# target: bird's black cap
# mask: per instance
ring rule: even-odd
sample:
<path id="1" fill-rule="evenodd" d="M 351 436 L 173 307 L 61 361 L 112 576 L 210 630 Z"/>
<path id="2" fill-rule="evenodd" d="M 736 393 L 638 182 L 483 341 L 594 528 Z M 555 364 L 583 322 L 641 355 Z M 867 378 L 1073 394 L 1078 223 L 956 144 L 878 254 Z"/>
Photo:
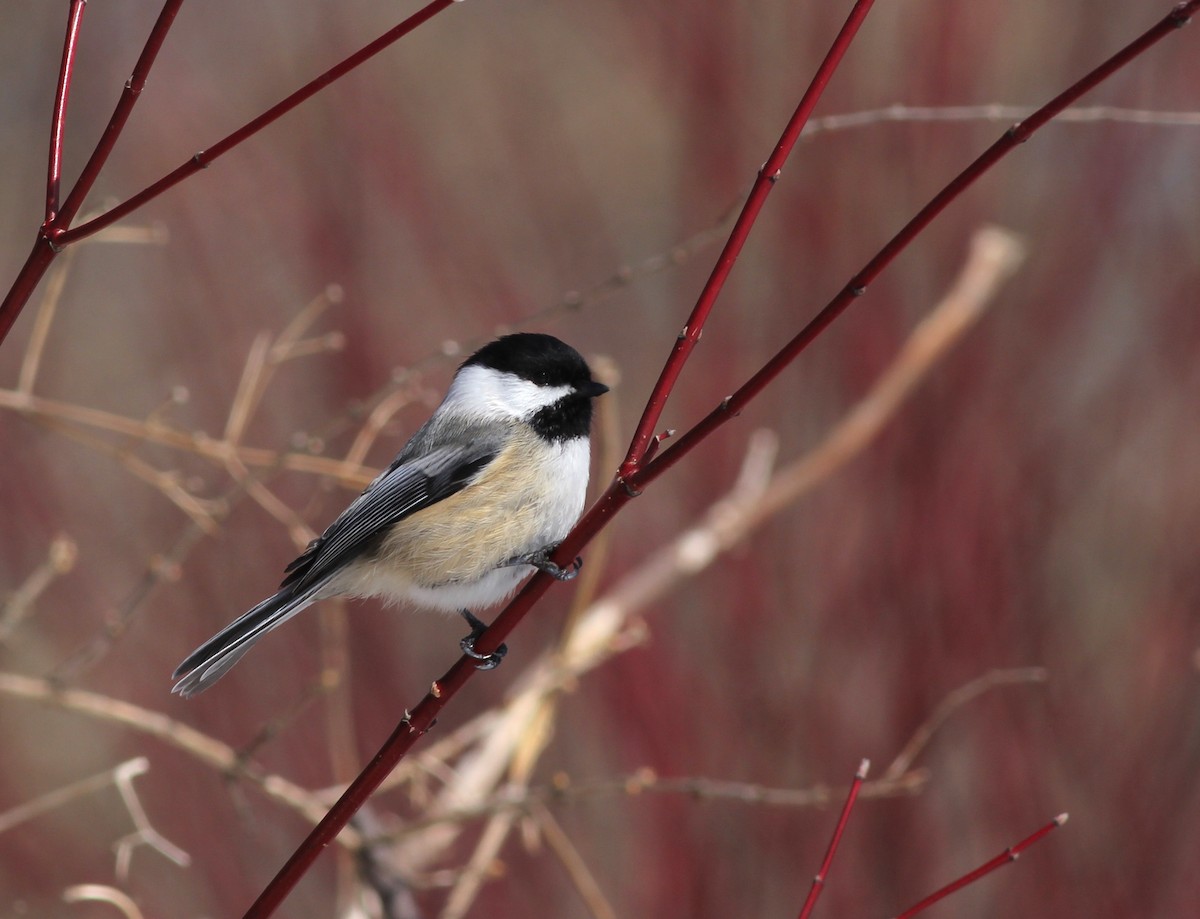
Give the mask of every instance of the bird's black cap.
<path id="1" fill-rule="evenodd" d="M 480 365 L 515 375 L 543 386 L 571 386 L 590 398 L 607 391 L 607 387 L 594 381 L 589 367 L 581 355 L 575 349 L 553 336 L 539 333 L 517 333 L 504 336 L 486 345 L 473 354 L 462 366 Z"/>

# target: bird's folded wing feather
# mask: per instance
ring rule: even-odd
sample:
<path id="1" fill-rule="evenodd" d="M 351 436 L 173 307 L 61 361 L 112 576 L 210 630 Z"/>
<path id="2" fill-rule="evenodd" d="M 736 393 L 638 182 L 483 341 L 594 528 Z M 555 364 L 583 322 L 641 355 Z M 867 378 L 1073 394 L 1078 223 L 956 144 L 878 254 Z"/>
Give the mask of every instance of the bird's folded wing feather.
<path id="1" fill-rule="evenodd" d="M 497 448 L 492 442 L 441 447 L 408 462 L 400 460 L 382 474 L 295 560 L 288 566 L 281 587 L 300 592 L 324 579 L 360 552 L 373 539 L 381 536 L 387 527 L 458 492 L 472 481 L 497 455 Z"/>

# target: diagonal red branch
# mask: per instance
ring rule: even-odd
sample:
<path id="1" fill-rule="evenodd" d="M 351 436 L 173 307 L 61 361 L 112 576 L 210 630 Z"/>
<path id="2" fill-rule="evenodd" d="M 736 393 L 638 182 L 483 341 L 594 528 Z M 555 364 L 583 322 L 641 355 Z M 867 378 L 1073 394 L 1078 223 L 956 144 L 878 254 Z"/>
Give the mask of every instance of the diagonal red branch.
<path id="1" fill-rule="evenodd" d="M 52 116 L 48 169 L 45 223 L 50 225 L 58 216 L 66 113 L 74 68 L 80 28 L 87 0 L 71 0 L 58 82 Z"/>
<path id="2" fill-rule="evenodd" d="M 1032 834 L 979 867 L 938 890 L 903 912 L 895 919 L 910 919 L 935 903 L 993 871 L 1017 860 L 1022 852 L 1065 823 L 1069 816 L 1064 813 L 1055 818 Z"/>
<path id="3" fill-rule="evenodd" d="M 869 768 L 869 761 L 864 759 L 855 775 L 820 869 L 814 878 L 809 892 L 799 914 L 799 919 L 808 919 L 814 908 L 829 874 L 837 849 L 862 785 L 866 778 Z"/>
<path id="4" fill-rule="evenodd" d="M 75 217 L 86 196 L 91 190 L 119 137 L 139 97 L 151 69 L 184 0 L 165 0 L 163 7 L 148 37 L 130 78 L 127 82 L 107 126 L 69 194 L 54 222 L 54 229 L 65 229 Z"/>
<path id="5" fill-rule="evenodd" d="M 77 227 L 62 231 L 54 240 L 60 245 L 65 245 L 92 234 L 121 219 L 197 172 L 209 166 L 218 158 L 277 120 L 335 81 L 380 52 L 455 2 L 457 0 L 433 0 L 429 4 L 373 41 L 314 79 L 209 148 L 199 151 L 174 170 L 107 212 Z"/>
<path id="6" fill-rule="evenodd" d="M 1185 24 L 1200 6 L 1200 0 L 1190 0 L 1179 4 L 1161 21 L 1005 133 L 937 194 L 887 243 L 807 325 L 738 390 L 724 400 L 696 425 L 675 440 L 674 444 L 651 462 L 631 472 L 624 485 L 636 493 L 680 460 L 713 431 L 734 416 L 772 381 L 856 299 L 864 294 L 869 284 L 953 201 L 1000 160 L 1077 99 L 1168 35 Z"/>
<path id="7" fill-rule="evenodd" d="M 662 412 L 687 360 L 699 339 L 709 315 L 757 218 L 785 163 L 828 83 L 873 4 L 873 0 L 856 0 L 855 4 L 808 87 L 769 158 L 759 172 L 746 202 L 685 326 L 680 333 L 646 405 L 619 473 L 621 478 L 628 479 L 646 459 Z"/>

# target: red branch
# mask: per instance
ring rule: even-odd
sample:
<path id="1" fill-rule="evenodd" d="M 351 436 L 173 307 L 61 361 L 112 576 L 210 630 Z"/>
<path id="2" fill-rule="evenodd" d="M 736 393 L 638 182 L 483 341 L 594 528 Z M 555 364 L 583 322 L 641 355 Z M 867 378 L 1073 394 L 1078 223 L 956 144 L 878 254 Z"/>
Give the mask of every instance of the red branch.
<path id="1" fill-rule="evenodd" d="M 972 883 L 987 874 L 1017 860 L 1021 853 L 1067 821 L 1068 816 L 1065 812 L 1014 846 L 1007 849 L 981 866 L 940 889 L 899 915 L 896 919 L 909 919 L 954 892 Z"/>
<path id="2" fill-rule="evenodd" d="M 858 0 L 814 76 L 769 158 L 759 172 L 746 202 L 685 326 L 680 333 L 646 405 L 619 473 L 620 478 L 628 479 L 647 458 L 660 416 L 687 360 L 699 339 L 709 315 L 770 192 L 781 175 L 782 168 L 833 74 L 873 4 L 873 0 Z"/>
<path id="3" fill-rule="evenodd" d="M 55 221 L 55 229 L 66 228 L 75 217 L 86 196 L 90 192 L 119 137 L 143 89 L 152 67 L 184 0 L 165 0 L 164 4 L 106 127 Z M 63 244 L 60 238 L 53 241 L 59 245 Z"/>
<path id="4" fill-rule="evenodd" d="M 864 759 L 861 764 L 852 783 L 820 869 L 814 879 L 809 893 L 799 913 L 799 919 L 808 919 L 819 897 L 829 873 L 835 853 L 848 821 L 850 814 L 869 769 L 869 761 Z"/>
<path id="5" fill-rule="evenodd" d="M 57 218 L 60 190 L 65 118 L 74 68 L 80 27 L 87 0 L 71 0 L 63 52 L 52 117 L 48 170 L 45 223 L 49 224 Z"/>
<path id="6" fill-rule="evenodd" d="M 1200 0 L 1179 3 L 1162 21 L 1008 132 L 922 209 L 791 342 L 745 384 L 663 454 L 615 479 L 553 554 L 558 564 L 567 566 L 601 529 L 648 483 L 670 467 L 756 395 L 829 325 L 952 199 L 1071 102 L 1189 20 L 1200 5 Z M 432 724 L 442 709 L 476 671 L 474 660 L 463 655 L 395 729 L 380 750 L 313 830 L 245 914 L 246 919 L 262 919 L 271 915 L 319 855 Z M 548 576 L 537 572 L 476 642 L 475 651 L 486 656 L 498 647 L 553 582 Z M 654 440 L 645 433 L 652 431 L 659 415 L 653 412 L 651 423 L 642 423 L 629 455 L 636 457 L 639 442 L 643 455 Z M 675 380 L 664 373 L 650 398 L 661 403 Z M 680 344 L 671 355 L 678 372 L 686 356 L 676 357 Z"/>
<path id="7" fill-rule="evenodd" d="M 121 219 L 200 170 L 208 167 L 218 158 L 277 120 L 332 83 L 374 56 L 455 2 L 457 0 L 433 0 L 429 4 L 344 60 L 332 67 L 249 122 L 208 148 L 199 151 L 174 170 L 107 212 L 79 226 L 59 233 L 55 239 L 58 244 L 65 245 L 92 234 Z"/>
<path id="8" fill-rule="evenodd" d="M 109 226 L 202 169 L 223 155 L 449 6 L 457 0 L 432 0 L 423 8 L 214 145 L 200 151 L 175 170 L 103 214 L 74 228 L 69 225 L 81 206 L 116 143 L 141 92 L 150 69 L 183 0 L 167 0 L 103 135 L 61 210 L 42 225 L 31 252 L 0 306 L 0 344 L 4 341 L 20 313 L 60 249 Z M 74 31 L 70 23 L 64 58 L 65 79 L 60 81 L 61 108 L 65 110 L 65 82 L 69 82 L 68 50 L 73 61 Z M 53 150 L 61 148 L 61 137 L 52 139 L 51 173 L 55 170 Z M 60 104 L 56 99 L 54 126 L 61 132 Z M 82 8 L 84 0 L 72 0 Z"/>
<path id="9" fill-rule="evenodd" d="M 1069 105 L 1166 36 L 1184 25 L 1200 6 L 1200 0 L 1190 0 L 1177 5 L 1164 19 L 1025 119 L 1012 127 L 927 203 L 847 284 L 807 325 L 738 390 L 719 404 L 700 422 L 676 440 L 672 447 L 628 477 L 627 487 L 636 492 L 671 467 L 713 431 L 734 416 L 772 381 L 854 301 L 865 293 L 868 286 L 947 206 L 993 166 Z"/>

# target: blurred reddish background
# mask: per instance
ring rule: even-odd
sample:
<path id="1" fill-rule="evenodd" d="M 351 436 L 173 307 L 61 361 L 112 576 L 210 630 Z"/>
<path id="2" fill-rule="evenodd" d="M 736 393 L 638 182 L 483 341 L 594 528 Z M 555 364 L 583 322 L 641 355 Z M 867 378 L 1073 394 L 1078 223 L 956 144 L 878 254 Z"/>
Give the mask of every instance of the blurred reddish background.
<path id="1" fill-rule="evenodd" d="M 1022 234 L 1029 256 L 990 310 L 860 458 L 646 614 L 651 641 L 587 676 L 565 700 L 534 781 L 616 779 L 637 769 L 790 788 L 846 784 L 862 756 L 883 768 L 949 692 L 995 668 L 1045 666 L 1049 682 L 996 689 L 957 711 L 918 760 L 930 779 L 918 795 L 859 803 L 817 916 L 891 916 L 1066 810 L 1072 822 L 1023 858 L 930 911 L 929 916 L 1190 915 L 1200 900 L 1200 561 L 1200 128 L 1100 121 L 1051 125 L 969 192 L 762 398 L 615 520 L 600 592 L 689 524 L 731 486 L 753 429 L 775 430 L 783 463 L 815 444 L 865 391 L 962 266 L 969 234 L 990 221 Z M 315 329 L 344 334 L 344 349 L 287 363 L 264 395 L 244 442 L 272 450 L 294 448 L 296 432 L 327 433 L 328 454 L 344 455 L 356 428 L 337 424 L 403 369 L 457 342 L 478 342 L 712 226 L 744 195 L 849 6 L 823 3 L 700 4 L 683 12 L 626 0 L 580 4 L 468 2 L 449 11 L 127 222 L 166 228 L 165 246 L 89 245 L 76 250 L 34 390 L 47 398 L 144 419 L 182 385 L 191 397 L 163 417 L 219 439 L 254 336 L 278 331 L 330 283 L 345 293 Z M 0 647 L 0 672 L 58 676 L 114 620 L 127 622 L 96 662 L 71 671 L 67 684 L 165 714 L 239 748 L 295 704 L 320 671 L 320 618 L 308 614 L 270 638 L 214 690 L 189 703 L 168 695 L 170 670 L 198 642 L 273 589 L 295 549 L 283 525 L 252 500 L 240 499 L 210 538 L 117 456 L 4 409 L 0 594 L 23 584 L 60 533 L 76 542 L 79 557 Z M 0 910 L 11 915 L 113 916 L 112 906 L 61 904 L 71 884 L 115 883 L 150 917 L 238 916 L 305 834 L 307 824 L 257 791 L 140 732 L 0 693 L 0 813 L 139 755 L 151 763 L 136 785 L 153 827 L 193 857 L 185 869 L 142 847 L 117 884 L 111 847 L 131 826 L 115 790 L 85 796 L 0 835 Z M 935 191 L 1004 130 L 1005 122 L 885 123 L 817 135 L 796 149 L 663 420 L 685 428 L 771 356 Z M 818 116 L 904 105 L 1039 104 L 1166 14 L 1167 2 L 1021 0 L 988 6 L 921 1 L 878 5 L 827 92 Z M 611 792 L 552 808 L 618 916 L 794 916 L 827 843 L 837 811 Z M 129 196 L 417 8 L 413 5 L 213 3 L 186 5 L 89 206 Z M 47 132 L 66 4 L 18 4 L 1 12 L 0 280 L 11 282 L 42 218 Z M 625 439 L 718 250 L 712 245 L 685 263 L 534 323 L 618 367 L 621 382 L 608 401 Z M 454 658 L 460 623 L 357 603 L 349 610 L 350 763 L 362 763 Z M 102 129 L 153 19 L 145 3 L 89 6 L 69 115 L 66 176 L 72 180 Z M 1083 102 L 1154 111 L 1200 110 L 1200 36 L 1191 27 L 1166 40 Z M 557 860 L 511 839 L 472 916 L 589 916 Z M 555 588 L 513 637 L 507 665 L 474 681 L 434 731 L 447 732 L 495 702 L 559 631 L 572 591 Z M 254 754 L 263 768 L 315 789 L 337 781 L 325 715 L 310 705 Z M 232 487 L 225 472 L 185 452 L 104 438 L 157 468 L 180 470 L 195 494 L 216 499 Z M 268 483 L 281 500 L 319 530 L 352 494 L 288 472 Z M 325 856 L 280 913 L 297 919 L 334 915 L 335 859 Z M 15 387 L 45 283 L 0 352 L 0 387 Z M 429 411 L 424 398 L 400 412 L 367 459 L 381 465 Z M 436 399 L 455 363 L 426 363 L 421 390 Z M 178 578 L 147 583 L 147 566 L 175 551 Z M 447 895 L 440 887 L 415 894 L 424 915 L 437 915 Z M 470 833 L 443 864 L 458 866 L 472 853 Z"/>

